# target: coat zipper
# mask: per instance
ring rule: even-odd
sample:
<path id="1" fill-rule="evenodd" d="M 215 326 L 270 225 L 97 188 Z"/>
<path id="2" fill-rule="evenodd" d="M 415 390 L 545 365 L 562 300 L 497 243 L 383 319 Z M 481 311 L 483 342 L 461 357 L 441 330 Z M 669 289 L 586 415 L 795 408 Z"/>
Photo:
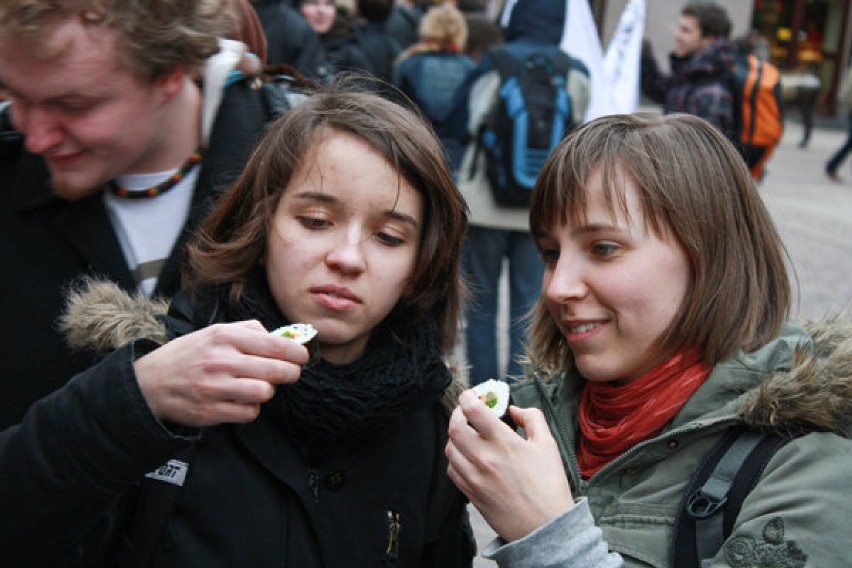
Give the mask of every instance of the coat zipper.
<path id="1" fill-rule="evenodd" d="M 388 524 L 388 539 L 386 551 L 387 559 L 390 561 L 395 561 L 398 559 L 399 549 L 399 539 L 401 527 L 400 516 L 399 512 L 391 510 L 387 510 Z"/>
<path id="2" fill-rule="evenodd" d="M 313 498 L 314 503 L 318 505 L 319 499 L 319 474 L 313 470 L 309 470 L 307 476 L 307 482 Z"/>

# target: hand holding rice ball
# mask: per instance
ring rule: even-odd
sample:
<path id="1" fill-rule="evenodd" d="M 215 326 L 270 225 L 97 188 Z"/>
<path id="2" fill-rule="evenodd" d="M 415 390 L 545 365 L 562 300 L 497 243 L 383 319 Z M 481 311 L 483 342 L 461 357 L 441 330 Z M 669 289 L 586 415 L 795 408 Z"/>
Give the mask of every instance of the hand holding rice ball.
<path id="1" fill-rule="evenodd" d="M 317 336 L 318 332 L 314 326 L 308 323 L 295 323 L 280 327 L 270 332 L 271 334 L 290 339 L 306 347 L 309 353 L 309 360 L 307 364 L 316 363 L 319 357 L 319 353 Z"/>
<path id="2" fill-rule="evenodd" d="M 503 418 L 508 408 L 510 391 L 508 384 L 502 381 L 490 379 L 482 383 L 476 385 L 472 388 L 482 402 L 486 404 L 497 417 Z"/>

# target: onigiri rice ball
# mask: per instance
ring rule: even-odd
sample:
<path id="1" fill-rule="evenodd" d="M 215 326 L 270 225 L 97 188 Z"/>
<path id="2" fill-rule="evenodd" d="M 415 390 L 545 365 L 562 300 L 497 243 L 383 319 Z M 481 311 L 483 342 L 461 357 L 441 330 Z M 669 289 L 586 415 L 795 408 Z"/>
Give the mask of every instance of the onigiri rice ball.
<path id="1" fill-rule="evenodd" d="M 490 379 L 482 383 L 476 385 L 472 388 L 477 395 L 491 410 L 496 416 L 502 418 L 506 412 L 509 404 L 509 397 L 510 391 L 508 383 L 498 380 Z"/>

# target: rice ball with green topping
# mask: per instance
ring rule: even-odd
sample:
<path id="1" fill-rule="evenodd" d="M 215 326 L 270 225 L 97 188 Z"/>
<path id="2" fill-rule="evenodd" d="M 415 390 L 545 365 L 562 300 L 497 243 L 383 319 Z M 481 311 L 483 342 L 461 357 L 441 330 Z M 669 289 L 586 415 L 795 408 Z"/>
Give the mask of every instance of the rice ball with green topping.
<path id="1" fill-rule="evenodd" d="M 496 416 L 502 418 L 506 412 L 509 402 L 510 389 L 508 383 L 498 380 L 490 379 L 482 383 L 476 385 L 472 388 L 477 395 L 491 410 Z"/>
<path id="2" fill-rule="evenodd" d="M 308 364 L 316 364 L 319 360 L 319 347 L 317 337 L 318 332 L 313 325 L 306 323 L 295 323 L 274 329 L 271 334 L 293 340 L 305 346 L 309 352 L 309 359 Z"/>

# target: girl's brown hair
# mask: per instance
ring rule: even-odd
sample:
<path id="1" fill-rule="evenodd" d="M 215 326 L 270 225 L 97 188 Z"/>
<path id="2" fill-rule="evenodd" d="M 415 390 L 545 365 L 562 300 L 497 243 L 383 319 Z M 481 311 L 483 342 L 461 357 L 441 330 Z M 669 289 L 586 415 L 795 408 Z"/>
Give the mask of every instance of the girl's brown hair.
<path id="1" fill-rule="evenodd" d="M 751 351 L 773 339 L 790 312 L 791 292 L 785 261 L 788 257 L 780 237 L 739 153 L 723 135 L 702 119 L 690 115 L 676 114 L 664 116 L 639 113 L 632 115 L 609 115 L 580 126 L 554 150 L 541 172 L 532 195 L 529 224 L 536 239 L 563 223 L 581 221 L 586 214 L 586 186 L 592 174 L 599 170 L 605 198 L 613 211 L 626 212 L 624 181 L 630 179 L 638 191 L 646 225 L 658 235 L 673 234 L 686 249 L 691 265 L 691 285 L 675 318 L 658 340 L 665 355 L 684 348 L 698 348 L 705 362 L 712 365 L 731 356 L 739 348 Z M 531 360 L 545 371 L 556 372 L 572 365 L 572 355 L 554 322 L 540 300 L 534 308 L 530 342 Z"/>
<path id="2" fill-rule="evenodd" d="M 265 260 L 267 239 L 278 202 L 295 174 L 309 165 L 318 142 L 335 131 L 354 135 L 378 151 L 423 198 L 424 224 L 416 262 L 411 276 L 412 290 L 402 298 L 388 317 L 387 322 L 397 330 L 431 320 L 437 324 L 443 348 L 448 351 L 454 344 L 465 292 L 460 273 L 461 246 L 467 226 L 467 207 L 446 167 L 441 146 L 429 126 L 414 113 L 375 94 L 354 91 L 348 81 L 312 94 L 274 122 L 258 143 L 241 175 L 221 198 L 188 248 L 189 268 L 185 275 L 190 286 L 200 282 L 233 283 L 231 301 L 238 301 L 257 266 Z"/>

